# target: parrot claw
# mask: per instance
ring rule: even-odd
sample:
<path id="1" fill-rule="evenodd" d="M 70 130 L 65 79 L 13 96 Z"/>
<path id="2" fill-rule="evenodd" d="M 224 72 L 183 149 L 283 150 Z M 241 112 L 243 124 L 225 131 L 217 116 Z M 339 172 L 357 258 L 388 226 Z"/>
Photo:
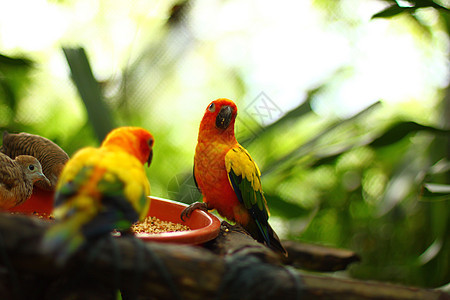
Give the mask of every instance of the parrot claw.
<path id="1" fill-rule="evenodd" d="M 208 207 L 207 203 L 201 202 L 195 202 L 191 204 L 182 211 L 180 217 L 183 222 L 185 221 L 185 217 L 189 218 L 193 211 L 197 209 L 200 209 L 204 211 L 208 211 Z"/>

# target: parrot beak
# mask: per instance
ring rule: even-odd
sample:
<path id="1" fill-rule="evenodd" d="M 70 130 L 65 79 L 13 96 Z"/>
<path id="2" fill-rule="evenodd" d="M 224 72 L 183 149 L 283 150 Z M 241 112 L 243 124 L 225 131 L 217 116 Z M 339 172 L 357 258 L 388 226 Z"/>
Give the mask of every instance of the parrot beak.
<path id="1" fill-rule="evenodd" d="M 153 154 L 153 150 L 151 148 L 147 161 L 147 165 L 149 168 L 152 161 Z"/>
<path id="2" fill-rule="evenodd" d="M 232 114 L 233 112 L 231 107 L 227 105 L 221 108 L 216 118 L 216 127 L 220 129 L 227 129 L 232 119 Z"/>

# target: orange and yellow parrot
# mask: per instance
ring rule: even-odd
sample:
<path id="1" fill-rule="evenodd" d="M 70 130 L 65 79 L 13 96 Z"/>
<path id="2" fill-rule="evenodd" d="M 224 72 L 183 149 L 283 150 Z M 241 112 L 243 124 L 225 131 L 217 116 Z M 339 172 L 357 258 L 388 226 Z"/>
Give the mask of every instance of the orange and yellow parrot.
<path id="1" fill-rule="evenodd" d="M 269 213 L 265 197 L 261 186 L 260 171 L 248 152 L 235 139 L 234 126 L 237 113 L 237 107 L 233 101 L 222 98 L 211 102 L 205 111 L 199 130 L 198 141 L 195 152 L 194 163 L 194 177 L 196 184 L 203 196 L 203 203 L 198 202 L 192 204 L 183 211 L 181 217 L 189 216 L 194 209 L 200 209 L 207 210 L 216 209 L 220 215 L 239 224 L 257 240 L 286 256 L 287 254 L 278 237 L 268 222 Z"/>
<path id="2" fill-rule="evenodd" d="M 87 147 L 80 150 L 67 162 L 60 176 L 56 189 L 54 213 L 56 224 L 49 229 L 43 240 L 43 249 L 55 255 L 60 262 L 64 262 L 67 258 L 83 246 L 89 240 L 109 233 L 114 229 L 121 231 L 127 231 L 134 222 L 144 219 L 149 209 L 150 201 L 150 185 L 145 173 L 144 164 L 150 165 L 152 157 L 153 137 L 148 131 L 138 127 L 121 127 L 111 131 L 104 140 L 99 148 Z"/>

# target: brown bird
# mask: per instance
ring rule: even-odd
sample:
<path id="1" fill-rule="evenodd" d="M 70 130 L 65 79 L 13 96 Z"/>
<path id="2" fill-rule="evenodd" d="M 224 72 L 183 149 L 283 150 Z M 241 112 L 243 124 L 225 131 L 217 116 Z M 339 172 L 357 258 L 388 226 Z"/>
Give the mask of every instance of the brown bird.
<path id="1" fill-rule="evenodd" d="M 39 162 L 35 157 L 24 155 L 17 156 L 15 160 L 0 152 L 0 209 L 7 209 L 19 205 L 29 199 L 33 190 L 33 184 L 38 181 L 45 181 L 50 184 L 49 180 L 45 176 L 42 171 L 42 168 Z"/>
<path id="2" fill-rule="evenodd" d="M 3 145 L 0 150 L 11 158 L 21 155 L 29 155 L 35 157 L 41 163 L 43 172 L 49 181 L 39 181 L 35 185 L 44 190 L 54 191 L 60 174 L 65 164 L 69 159 L 69 157 L 63 149 L 49 139 L 40 136 L 27 133 L 11 134 L 4 130 L 3 137 Z"/>

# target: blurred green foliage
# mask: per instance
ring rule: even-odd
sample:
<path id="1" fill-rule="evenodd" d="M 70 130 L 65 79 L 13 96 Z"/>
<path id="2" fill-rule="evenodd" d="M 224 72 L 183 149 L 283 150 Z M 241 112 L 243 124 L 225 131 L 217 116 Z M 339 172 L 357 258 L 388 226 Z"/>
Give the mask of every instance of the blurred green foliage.
<path id="1" fill-rule="evenodd" d="M 450 282 L 450 201 L 450 114 L 450 91 L 448 87 L 439 93 L 441 110 L 437 112 L 438 117 L 428 123 L 394 114 L 382 102 L 378 102 L 356 114 L 344 119 L 333 117 L 325 119 L 315 113 L 311 105 L 319 94 L 334 80 L 330 78 L 307 93 L 305 100 L 271 124 L 259 126 L 249 114 L 240 113 L 237 120 L 238 138 L 258 163 L 263 173 L 263 183 L 273 220 L 285 238 L 352 249 L 361 255 L 363 261 L 352 266 L 348 272 L 352 277 L 390 281 L 421 286 L 436 287 Z M 179 60 L 195 42 L 184 23 L 189 16 L 190 3 L 186 1 L 173 6 L 159 35 L 146 44 L 134 61 L 126 65 L 119 76 L 96 82 L 94 78 L 88 49 L 76 48 L 65 48 L 64 52 L 77 90 L 82 99 L 79 106 L 52 107 L 44 119 L 25 119 L 17 114 L 33 81 L 30 76 L 37 64 L 25 55 L 18 57 L 0 56 L 0 126 L 12 132 L 25 131 L 42 135 L 54 140 L 70 154 L 85 145 L 96 145 L 111 127 L 121 125 L 137 125 L 150 128 L 156 139 L 154 161 L 148 174 L 152 185 L 152 193 L 188 203 L 201 199 L 192 179 L 192 162 L 198 124 L 179 124 L 176 114 L 193 114 L 185 99 L 178 99 L 172 113 L 164 118 L 156 113 L 147 113 L 167 104 L 159 96 L 159 88 L 176 83 L 175 73 Z M 412 1 L 409 7 L 400 7 L 396 1 L 388 1 L 390 6 L 377 14 L 373 18 L 394 17 L 401 13 L 416 19 L 415 12 L 426 5 L 437 8 L 449 34 L 447 9 L 431 1 Z M 230 81 L 218 83 L 211 88 L 216 98 L 227 90 L 233 90 L 237 98 L 243 97 L 247 91 L 240 70 L 228 69 Z M 71 86 L 69 94 L 55 96 L 55 104 L 61 97 L 76 102 L 75 87 Z M 83 120 L 79 126 L 69 124 L 68 111 Z M 203 108 L 191 118 L 200 121 Z M 211 99 L 201 99 L 202 105 L 206 105 Z M 324 5 L 325 1 L 316 1 L 316 6 Z"/>

